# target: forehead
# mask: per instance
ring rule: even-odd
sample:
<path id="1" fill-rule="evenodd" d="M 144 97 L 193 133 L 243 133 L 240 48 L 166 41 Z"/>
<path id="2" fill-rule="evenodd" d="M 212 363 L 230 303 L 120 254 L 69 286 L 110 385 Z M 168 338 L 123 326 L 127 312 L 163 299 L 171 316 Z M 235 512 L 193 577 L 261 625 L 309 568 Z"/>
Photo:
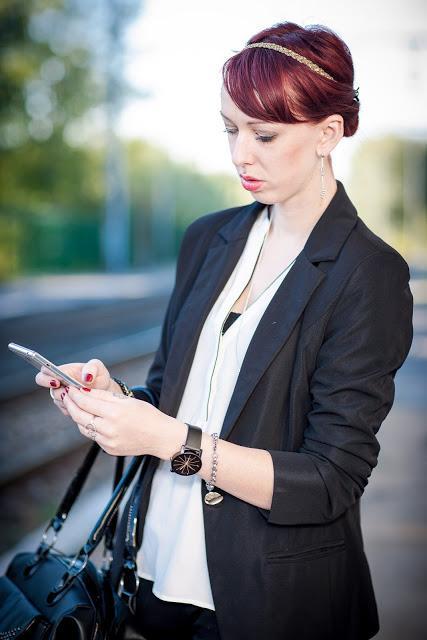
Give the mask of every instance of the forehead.
<path id="1" fill-rule="evenodd" d="M 264 122 L 268 122 L 250 116 L 241 110 L 234 102 L 231 97 L 226 90 L 224 85 L 222 85 L 221 90 L 221 110 L 222 114 L 226 117 L 233 118 L 238 118 L 245 122 L 249 121 Z"/>

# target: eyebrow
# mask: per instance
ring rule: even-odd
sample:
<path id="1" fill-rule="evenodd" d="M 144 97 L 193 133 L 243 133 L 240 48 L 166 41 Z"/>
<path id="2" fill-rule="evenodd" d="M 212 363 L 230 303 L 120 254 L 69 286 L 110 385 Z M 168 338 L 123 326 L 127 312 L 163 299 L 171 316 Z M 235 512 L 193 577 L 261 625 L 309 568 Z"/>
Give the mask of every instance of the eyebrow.
<path id="1" fill-rule="evenodd" d="M 267 124 L 267 122 L 265 121 L 257 120 L 259 121 L 252 120 L 254 121 L 247 121 L 246 123 L 247 125 L 258 124 Z M 223 114 L 221 110 L 220 109 L 220 113 L 223 118 L 234 124 L 233 121 L 224 114 Z"/>

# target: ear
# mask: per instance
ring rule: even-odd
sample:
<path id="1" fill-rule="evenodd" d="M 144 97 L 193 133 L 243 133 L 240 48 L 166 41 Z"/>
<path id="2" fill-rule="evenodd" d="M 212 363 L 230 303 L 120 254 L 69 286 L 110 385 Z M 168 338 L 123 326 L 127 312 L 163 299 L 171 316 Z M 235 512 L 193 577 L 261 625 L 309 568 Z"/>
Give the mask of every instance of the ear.
<path id="1" fill-rule="evenodd" d="M 327 157 L 339 142 L 343 136 L 344 130 L 344 126 L 343 117 L 339 114 L 334 114 L 329 116 L 319 123 L 319 141 L 317 147 L 317 152 L 319 156 L 323 154 Z"/>

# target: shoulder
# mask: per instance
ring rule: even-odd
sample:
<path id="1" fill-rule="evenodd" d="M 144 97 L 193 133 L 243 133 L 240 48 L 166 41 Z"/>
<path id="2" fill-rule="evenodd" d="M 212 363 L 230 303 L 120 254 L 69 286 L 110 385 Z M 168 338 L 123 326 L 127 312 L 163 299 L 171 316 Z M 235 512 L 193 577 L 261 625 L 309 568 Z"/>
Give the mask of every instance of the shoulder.
<path id="1" fill-rule="evenodd" d="M 176 271 L 176 281 L 190 280 L 195 278 L 204 260 L 213 238 L 219 229 L 226 224 L 240 211 L 247 205 L 240 205 L 242 206 L 233 207 L 204 214 L 199 217 L 190 223 L 186 229 L 182 239 L 178 256 Z"/>
<path id="2" fill-rule="evenodd" d="M 204 256 L 213 238 L 219 229 L 225 225 L 239 212 L 248 205 L 242 205 L 204 214 L 192 221 L 186 229 L 183 236 L 180 249 L 179 260 L 187 261 L 191 255 L 191 262 L 196 261 Z"/>
<path id="3" fill-rule="evenodd" d="M 356 223 L 348 237 L 337 263 L 338 269 L 345 275 L 344 279 L 357 280 L 358 276 L 363 277 L 370 276 L 366 283 L 377 281 L 383 281 L 387 278 L 407 282 L 410 278 L 410 271 L 408 263 L 402 255 L 382 238 L 371 230 L 359 216 Z"/>
<path id="4" fill-rule="evenodd" d="M 203 239 L 209 242 L 219 229 L 226 224 L 238 213 L 249 205 L 241 205 L 238 206 L 216 211 L 203 214 L 189 224 L 185 232 L 183 240 L 189 241 L 191 240 L 195 241 Z"/>
<path id="5" fill-rule="evenodd" d="M 409 287 L 410 271 L 408 263 L 398 251 L 370 229 L 358 215 L 353 226 L 335 259 L 314 264 L 325 274 L 323 280 L 312 300 L 312 309 L 314 315 L 327 317 L 342 305 L 347 314 L 357 313 L 363 303 L 367 304 L 372 314 L 381 308 L 387 309 L 391 306 L 399 305 L 409 308 L 412 304 L 412 294 Z"/>

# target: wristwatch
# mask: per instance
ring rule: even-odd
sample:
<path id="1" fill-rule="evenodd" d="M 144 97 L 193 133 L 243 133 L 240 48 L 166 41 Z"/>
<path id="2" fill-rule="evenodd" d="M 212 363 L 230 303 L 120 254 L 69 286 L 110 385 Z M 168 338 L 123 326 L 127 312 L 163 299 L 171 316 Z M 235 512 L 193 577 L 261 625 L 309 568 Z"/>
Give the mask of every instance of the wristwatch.
<path id="1" fill-rule="evenodd" d="M 202 429 L 199 427 L 191 425 L 186 423 L 188 427 L 187 438 L 185 444 L 182 445 L 181 450 L 176 453 L 170 458 L 171 462 L 171 471 L 184 476 L 192 475 L 198 472 L 202 466 L 202 461 L 201 457 L 202 451 L 200 447 L 202 438 Z"/>

